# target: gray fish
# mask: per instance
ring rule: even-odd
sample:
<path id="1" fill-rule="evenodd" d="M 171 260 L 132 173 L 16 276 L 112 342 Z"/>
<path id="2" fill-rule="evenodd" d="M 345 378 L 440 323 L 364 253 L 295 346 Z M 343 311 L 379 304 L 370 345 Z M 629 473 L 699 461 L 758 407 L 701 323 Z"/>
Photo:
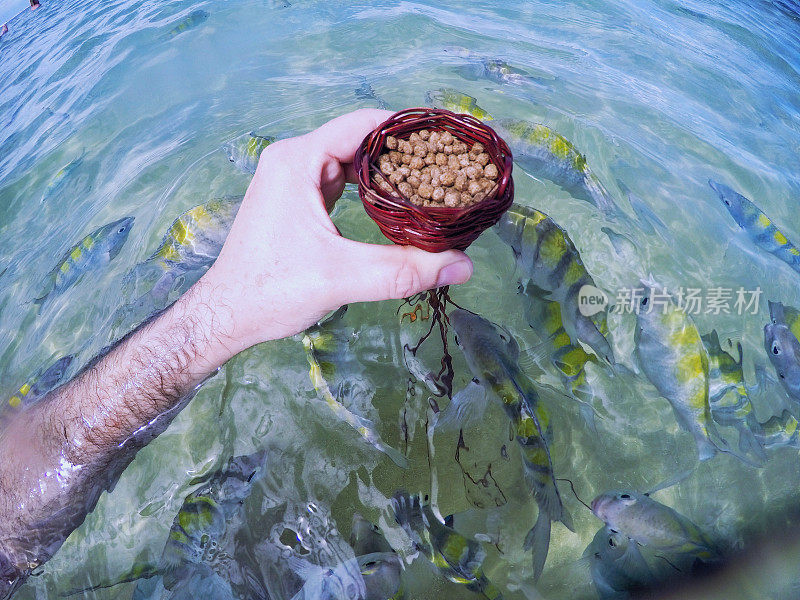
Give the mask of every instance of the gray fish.
<path id="1" fill-rule="evenodd" d="M 398 600 L 404 596 L 400 588 L 400 580 L 402 568 L 401 560 L 388 543 L 376 525 L 368 521 L 356 513 L 353 518 L 353 525 L 350 541 L 357 558 L 366 589 L 365 600 Z"/>
<path id="2" fill-rule="evenodd" d="M 655 583 L 656 578 L 644 559 L 636 544 L 624 535 L 606 526 L 599 530 L 582 555 L 589 561 L 591 575 L 596 589 L 601 600 L 623 600 L 631 597 L 631 593 L 644 590 Z"/>
<path id="3" fill-rule="evenodd" d="M 765 343 L 765 348 L 771 362 L 777 373 L 781 383 L 791 399 L 800 403 L 800 343 L 786 322 L 784 307 L 781 303 L 769 302 L 771 321 L 764 327 Z"/>
<path id="4" fill-rule="evenodd" d="M 45 293 L 33 301 L 37 304 L 42 304 L 53 295 L 61 293 L 76 282 L 83 274 L 101 269 L 110 263 L 119 253 L 126 241 L 134 222 L 134 217 L 126 217 L 102 226 L 86 236 L 67 251 L 47 276 L 47 285 Z"/>
<path id="5" fill-rule="evenodd" d="M 511 422 L 514 435 L 522 453 L 525 480 L 539 507 L 539 514 L 535 524 L 526 537 L 524 548 L 532 551 L 535 579 L 541 574 L 548 551 L 552 521 L 560 521 L 572 531 L 571 518 L 565 509 L 555 482 L 552 461 L 548 445 L 553 439 L 552 423 L 548 412 L 540 402 L 532 381 L 522 372 L 518 364 L 519 347 L 515 339 L 506 330 L 476 314 L 457 308 L 448 316 L 456 336 L 456 342 L 464 354 L 466 361 L 475 380 L 454 397 L 441 416 L 438 426 L 445 428 L 452 422 L 465 427 L 478 421 L 485 411 L 489 395 L 494 396 L 502 405 Z"/>
<path id="6" fill-rule="evenodd" d="M 720 556 L 717 550 L 697 525 L 671 508 L 652 499 L 649 495 L 633 491 L 611 491 L 597 496 L 591 503 L 592 512 L 609 527 L 643 546 L 676 556 L 709 563 L 718 560 Z"/>
<path id="7" fill-rule="evenodd" d="M 517 119 L 497 119 L 491 125 L 510 147 L 516 164 L 533 177 L 540 177 L 550 180 L 577 198 L 593 203 L 608 218 L 617 218 L 623 214 L 612 197 L 589 167 L 585 158 L 568 139 L 545 125 Z"/>
<path id="8" fill-rule="evenodd" d="M 378 96 L 370 83 L 364 78 L 362 78 L 362 82 L 359 87 L 355 89 L 355 95 L 357 99 L 366 100 L 371 100 L 375 102 L 378 108 L 384 110 L 388 109 L 388 106 L 384 99 Z"/>
<path id="9" fill-rule="evenodd" d="M 190 29 L 198 26 L 207 20 L 210 15 L 206 10 L 195 10 L 190 13 L 183 19 L 176 24 L 168 33 L 168 37 L 173 37 Z"/>
<path id="10" fill-rule="evenodd" d="M 304 582 L 303 587 L 293 596 L 291 600 L 360 600 L 366 598 L 366 589 L 364 580 L 360 572 L 360 567 L 356 559 L 351 559 L 334 566 L 323 566 L 314 564 L 302 558 L 292 555 L 287 560 L 289 566 Z"/>

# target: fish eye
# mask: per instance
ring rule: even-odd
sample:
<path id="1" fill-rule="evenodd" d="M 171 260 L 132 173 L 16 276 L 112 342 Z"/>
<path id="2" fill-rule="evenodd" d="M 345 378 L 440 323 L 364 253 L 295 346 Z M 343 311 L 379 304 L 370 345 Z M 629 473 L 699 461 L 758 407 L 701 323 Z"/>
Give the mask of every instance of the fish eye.
<path id="1" fill-rule="evenodd" d="M 625 499 L 629 499 L 630 497 L 630 495 L 628 494 L 622 494 L 620 497 L 620 498 Z"/>
<path id="2" fill-rule="evenodd" d="M 122 233 L 127 229 L 125 228 L 127 227 L 123 226 L 118 229 L 118 233 Z"/>
<path id="3" fill-rule="evenodd" d="M 608 542 L 611 547 L 615 547 L 616 545 L 613 538 L 609 538 Z"/>
<path id="4" fill-rule="evenodd" d="M 782 372 L 778 372 L 779 376 L 781 379 L 785 379 L 785 374 Z"/>
<path id="5" fill-rule="evenodd" d="M 779 355 L 780 353 L 780 349 L 777 343 L 774 343 L 772 346 L 772 353 L 776 355 Z"/>

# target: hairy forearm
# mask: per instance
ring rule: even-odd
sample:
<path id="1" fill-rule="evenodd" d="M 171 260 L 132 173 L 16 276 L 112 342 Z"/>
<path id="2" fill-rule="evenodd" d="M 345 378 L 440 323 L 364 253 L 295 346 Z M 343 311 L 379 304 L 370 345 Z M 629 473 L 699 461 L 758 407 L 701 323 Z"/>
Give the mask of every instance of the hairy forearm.
<path id="1" fill-rule="evenodd" d="M 202 280 L 171 307 L 135 330 L 90 364 L 75 378 L 5 424 L 0 440 L 0 551 L 17 572 L 24 572 L 47 560 L 93 508 L 101 492 L 116 480 L 138 450 L 163 431 L 200 383 L 232 355 L 224 343 L 226 308 L 210 302 L 213 295 Z"/>

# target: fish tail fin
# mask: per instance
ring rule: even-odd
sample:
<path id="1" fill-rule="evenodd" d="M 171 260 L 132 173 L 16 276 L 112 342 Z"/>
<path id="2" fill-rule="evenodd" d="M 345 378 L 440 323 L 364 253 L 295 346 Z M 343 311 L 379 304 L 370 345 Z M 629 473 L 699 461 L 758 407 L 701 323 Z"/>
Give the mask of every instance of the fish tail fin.
<path id="1" fill-rule="evenodd" d="M 115 586 L 140 580 L 141 579 L 148 579 L 159 575 L 161 572 L 157 566 L 146 564 L 147 565 L 134 566 L 131 570 L 116 581 L 98 584 L 81 588 L 75 588 L 59 594 L 60 597 L 68 597 L 92 591 L 111 588 Z"/>
<path id="2" fill-rule="evenodd" d="M 539 514 L 536 522 L 533 527 L 528 533 L 525 539 L 523 548 L 527 551 L 532 551 L 533 569 L 533 576 L 534 580 L 538 580 L 543 570 L 546 559 L 548 553 L 551 530 L 551 521 L 550 517 L 544 509 L 540 506 Z"/>
<path id="3" fill-rule="evenodd" d="M 403 491 L 399 491 L 394 494 L 391 502 L 395 519 L 399 525 L 405 529 L 415 529 L 424 525 L 422 508 L 419 495 L 411 495 Z"/>
<path id="4" fill-rule="evenodd" d="M 757 439 L 754 432 L 746 425 L 742 423 L 738 426 L 739 432 L 739 450 L 745 455 L 751 454 L 755 456 L 760 463 L 766 461 L 766 454 L 763 448 Z"/>
<path id="5" fill-rule="evenodd" d="M 721 449 L 710 440 L 703 436 L 698 436 L 696 440 L 699 458 L 701 463 L 714 457 Z"/>
<path id="6" fill-rule="evenodd" d="M 585 182 L 586 188 L 593 201 L 597 207 L 605 216 L 611 220 L 615 220 L 621 216 L 626 216 L 620 210 L 617 204 L 603 185 L 594 173 L 588 173 L 585 177 Z"/>

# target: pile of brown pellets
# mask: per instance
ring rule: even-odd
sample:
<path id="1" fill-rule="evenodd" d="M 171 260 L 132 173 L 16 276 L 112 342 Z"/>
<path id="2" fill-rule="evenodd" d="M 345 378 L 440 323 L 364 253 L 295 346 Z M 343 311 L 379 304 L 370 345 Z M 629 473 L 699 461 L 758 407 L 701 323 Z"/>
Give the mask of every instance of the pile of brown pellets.
<path id="1" fill-rule="evenodd" d="M 495 186 L 499 173 L 497 167 L 492 163 L 482 144 L 476 142 L 471 148 L 448 132 L 423 130 L 410 134 L 408 141 L 387 135 L 386 142 L 387 152 L 380 155 L 378 163 L 380 170 L 402 195 L 415 205 L 427 207 L 466 207 L 481 202 Z M 379 188 L 390 194 L 395 195 L 391 185 L 376 173 L 372 179 Z"/>

